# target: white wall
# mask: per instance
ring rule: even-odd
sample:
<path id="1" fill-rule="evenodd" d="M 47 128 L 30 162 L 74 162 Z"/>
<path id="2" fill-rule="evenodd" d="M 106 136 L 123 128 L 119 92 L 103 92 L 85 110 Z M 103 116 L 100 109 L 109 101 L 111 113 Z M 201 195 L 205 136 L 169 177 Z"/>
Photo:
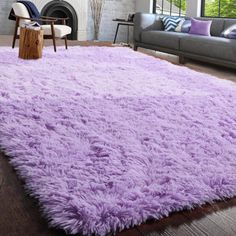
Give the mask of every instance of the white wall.
<path id="1" fill-rule="evenodd" d="M 100 31 L 99 40 L 104 41 L 113 41 L 115 34 L 117 23 L 118 22 L 113 22 L 112 20 L 116 18 L 126 19 L 128 18 L 128 14 L 136 12 L 135 11 L 135 4 L 136 0 L 106 0 L 105 3 L 102 18 Z M 117 38 L 117 42 L 126 41 L 127 33 L 127 27 L 123 26 L 120 26 L 120 28 L 119 33 Z M 90 21 L 89 28 L 90 35 L 89 39 L 92 39 L 92 34 L 93 26 L 91 18 L 91 14 L 88 21 Z M 132 30 L 130 27 L 130 37 L 133 35 Z"/>
<path id="2" fill-rule="evenodd" d="M 12 33 L 14 28 L 14 23 L 16 22 L 8 20 L 8 18 L 11 8 L 12 3 L 16 1 L 12 0 L 0 0 L 0 34 L 4 35 L 5 34 L 7 35 Z"/>
<path id="3" fill-rule="evenodd" d="M 201 15 L 201 0 L 187 0 L 187 8 L 186 15 L 190 17 L 200 17 Z"/>
<path id="4" fill-rule="evenodd" d="M 136 12 L 143 12 L 148 13 L 152 12 L 153 8 L 153 0 L 136 0 L 136 2 L 135 0 L 136 4 L 135 8 Z"/>

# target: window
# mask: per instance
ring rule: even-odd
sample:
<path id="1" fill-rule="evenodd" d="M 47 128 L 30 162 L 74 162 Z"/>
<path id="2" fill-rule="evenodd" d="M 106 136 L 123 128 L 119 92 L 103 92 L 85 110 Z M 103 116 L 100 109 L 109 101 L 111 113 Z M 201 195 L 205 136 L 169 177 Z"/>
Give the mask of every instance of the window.
<path id="1" fill-rule="evenodd" d="M 236 18 L 236 0 L 202 0 L 202 16 L 209 17 L 223 17 L 232 18 Z"/>
<path id="2" fill-rule="evenodd" d="M 186 0 L 154 0 L 153 12 L 155 13 L 167 15 L 180 16 L 185 16 L 186 12 Z"/>

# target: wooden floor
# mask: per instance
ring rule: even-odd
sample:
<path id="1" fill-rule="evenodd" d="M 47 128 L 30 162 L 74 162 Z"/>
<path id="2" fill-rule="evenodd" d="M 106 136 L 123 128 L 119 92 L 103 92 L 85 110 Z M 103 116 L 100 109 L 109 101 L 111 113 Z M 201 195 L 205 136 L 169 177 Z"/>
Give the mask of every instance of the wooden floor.
<path id="1" fill-rule="evenodd" d="M 117 236 L 199 236 L 229 236 L 227 235 L 236 236 L 236 198 L 222 202 L 219 202 L 212 205 L 206 205 L 200 208 L 194 210 L 175 213 L 170 216 L 159 221 L 150 221 L 132 229 L 121 232 Z M 37 201 L 29 196 L 24 189 L 24 184 L 17 178 L 17 174 L 10 165 L 7 157 L 0 153 L 0 236 L 65 236 L 65 232 L 54 229 L 50 229 L 46 220 L 41 214 Z M 236 72 L 228 69 L 198 63 L 190 61 L 185 65 L 191 68 L 217 76 L 221 79 L 227 79 L 236 81 Z M 176 57 L 164 54 L 151 52 L 146 50 L 141 51 L 176 63 L 178 62 Z M 9 38 L 0 36 L 0 46 L 9 46 L 11 42 Z M 88 46 L 92 44 L 87 42 L 82 43 L 74 42 L 70 42 L 70 45 L 79 45 Z M 110 43 L 99 43 L 97 45 L 110 46 Z M 63 44 L 59 40 L 58 45 Z M 47 46 L 51 42 L 46 42 Z"/>

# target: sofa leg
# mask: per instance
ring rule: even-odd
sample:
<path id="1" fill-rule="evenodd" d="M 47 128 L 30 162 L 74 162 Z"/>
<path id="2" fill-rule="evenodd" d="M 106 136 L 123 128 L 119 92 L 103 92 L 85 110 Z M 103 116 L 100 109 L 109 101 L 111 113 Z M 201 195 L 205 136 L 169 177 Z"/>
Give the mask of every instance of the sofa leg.
<path id="1" fill-rule="evenodd" d="M 136 51 L 138 50 L 138 46 L 134 45 L 134 49 L 133 47 L 134 51 Z"/>
<path id="2" fill-rule="evenodd" d="M 179 63 L 181 64 L 185 64 L 185 59 L 183 55 L 180 55 L 179 58 Z"/>

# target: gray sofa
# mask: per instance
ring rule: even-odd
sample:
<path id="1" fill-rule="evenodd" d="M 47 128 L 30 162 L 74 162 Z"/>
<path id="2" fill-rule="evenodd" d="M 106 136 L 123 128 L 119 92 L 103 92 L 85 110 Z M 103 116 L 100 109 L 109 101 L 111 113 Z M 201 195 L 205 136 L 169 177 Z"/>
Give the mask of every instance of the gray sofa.
<path id="1" fill-rule="evenodd" d="M 184 58 L 189 58 L 220 65 L 230 67 L 236 69 L 236 39 L 227 39 L 220 36 L 223 30 L 236 23 L 236 19 L 232 19 L 216 18 L 212 19 L 211 33 L 211 37 L 206 36 L 192 35 L 187 33 L 175 32 L 167 32 L 163 31 L 163 26 L 160 15 L 143 13 L 136 13 L 134 20 L 134 51 L 139 47 L 160 51 L 177 55 L 180 57 L 180 63 L 184 63 Z M 197 19 L 206 20 L 206 18 L 195 18 Z"/>

